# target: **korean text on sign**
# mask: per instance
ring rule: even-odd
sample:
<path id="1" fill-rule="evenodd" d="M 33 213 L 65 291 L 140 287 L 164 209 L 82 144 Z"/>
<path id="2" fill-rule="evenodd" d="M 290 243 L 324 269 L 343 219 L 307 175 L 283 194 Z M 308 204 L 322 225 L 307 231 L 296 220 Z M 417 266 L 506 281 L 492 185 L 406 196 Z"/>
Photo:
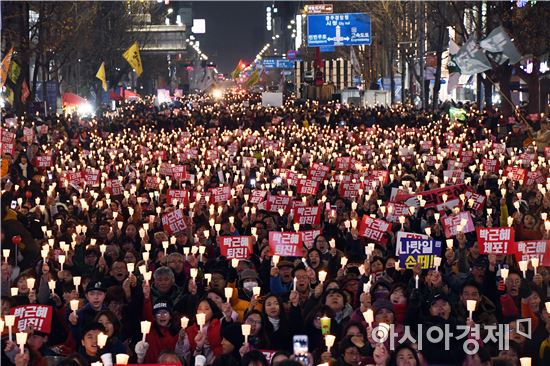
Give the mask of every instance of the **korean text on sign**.
<path id="1" fill-rule="evenodd" d="M 162 216 L 162 222 L 164 230 L 168 235 L 174 235 L 181 232 L 185 231 L 187 227 L 185 222 L 185 218 L 183 213 L 181 209 L 177 209 Z"/>
<path id="2" fill-rule="evenodd" d="M 550 240 L 536 240 L 534 241 L 523 241 L 517 242 L 517 248 L 516 259 L 517 261 L 528 260 L 532 258 L 539 258 L 539 263 L 543 264 L 545 254 L 550 246 Z"/>
<path id="3" fill-rule="evenodd" d="M 228 259 L 239 258 L 237 259 L 247 258 L 252 249 L 252 236 L 220 236 L 219 239 L 220 249 L 220 253 Z"/>
<path id="4" fill-rule="evenodd" d="M 321 229 L 316 229 L 314 230 L 300 231 L 301 236 L 303 245 L 308 249 L 312 248 L 316 238 L 323 233 Z"/>
<path id="5" fill-rule="evenodd" d="M 23 332 L 31 326 L 36 331 L 50 334 L 51 330 L 51 326 L 53 310 L 51 306 L 45 305 L 37 305 L 34 304 L 30 305 L 25 305 L 14 307 L 9 312 L 16 317 L 15 324 L 16 328 L 19 332 Z"/>
<path id="6" fill-rule="evenodd" d="M 515 254 L 517 250 L 514 240 L 514 229 L 511 227 L 501 227 L 497 228 L 477 228 L 477 237 L 479 248 L 481 254 Z"/>
<path id="7" fill-rule="evenodd" d="M 359 235 L 366 237 L 366 238 L 380 242 L 382 242 L 384 237 L 384 233 L 392 229 L 391 228 L 392 224 L 382 220 L 376 219 L 366 215 L 365 214 L 362 218 L 359 228 Z"/>
<path id="8" fill-rule="evenodd" d="M 269 235 L 270 255 L 289 256 L 302 256 L 302 242 L 300 233 L 280 232 L 276 232 L 270 231 Z"/>
<path id="9" fill-rule="evenodd" d="M 434 268 L 434 256 L 440 256 L 442 248 L 440 241 L 426 239 L 404 238 L 399 242 L 400 247 L 398 248 L 400 261 L 401 265 L 405 264 L 405 268 L 410 269 L 414 267 L 415 265 L 420 264 L 422 269 Z"/>
<path id="10" fill-rule="evenodd" d="M 319 225 L 320 221 L 320 217 L 321 211 L 319 206 L 308 206 L 304 207 L 300 207 L 296 208 L 294 216 L 294 223 L 298 223 L 301 225 L 309 224 L 310 225 Z"/>

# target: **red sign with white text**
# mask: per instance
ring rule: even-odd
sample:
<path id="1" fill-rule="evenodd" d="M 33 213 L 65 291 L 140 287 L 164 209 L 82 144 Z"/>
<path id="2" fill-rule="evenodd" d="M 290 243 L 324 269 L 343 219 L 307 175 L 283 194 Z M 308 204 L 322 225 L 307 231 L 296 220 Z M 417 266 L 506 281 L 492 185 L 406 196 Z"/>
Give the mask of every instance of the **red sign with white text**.
<path id="1" fill-rule="evenodd" d="M 479 249 L 481 254 L 515 254 L 517 250 L 514 240 L 514 229 L 511 227 L 500 227 L 496 228 L 477 228 L 476 230 Z"/>
<path id="2" fill-rule="evenodd" d="M 301 235 L 302 234 L 298 233 L 271 231 L 269 234 L 270 255 L 278 255 L 282 257 L 286 256 L 301 257 L 302 255 L 302 242 Z"/>

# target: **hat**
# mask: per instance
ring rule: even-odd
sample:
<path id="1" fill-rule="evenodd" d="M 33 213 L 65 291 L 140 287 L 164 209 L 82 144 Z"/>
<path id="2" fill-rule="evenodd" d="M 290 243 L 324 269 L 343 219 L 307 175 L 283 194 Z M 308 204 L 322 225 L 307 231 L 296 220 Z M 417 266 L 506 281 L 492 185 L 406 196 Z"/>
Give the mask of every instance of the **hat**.
<path id="1" fill-rule="evenodd" d="M 221 336 L 231 343 L 235 347 L 236 351 L 240 349 L 244 342 L 244 337 L 242 334 L 241 324 L 232 323 L 222 328 L 221 332 Z"/>
<path id="2" fill-rule="evenodd" d="M 439 300 L 443 300 L 450 304 L 450 301 L 447 295 L 443 293 L 438 292 L 433 295 L 429 303 L 431 307 L 435 302 L 437 302 Z"/>
<path id="3" fill-rule="evenodd" d="M 373 305 L 374 310 L 374 314 L 378 313 L 380 310 L 385 309 L 395 313 L 393 305 L 389 300 L 385 299 L 378 299 L 380 300 L 376 300 Z"/>
<path id="4" fill-rule="evenodd" d="M 288 267 L 292 268 L 294 267 L 293 263 L 287 260 L 281 260 L 277 265 L 277 266 L 279 269 L 284 267 Z"/>
<path id="5" fill-rule="evenodd" d="M 153 314 L 155 314 L 160 311 L 166 311 L 170 312 L 170 309 L 168 303 L 164 302 L 157 302 L 153 307 Z"/>
<path id="6" fill-rule="evenodd" d="M 248 279 L 258 280 L 258 275 L 256 271 L 252 269 L 246 269 L 242 271 L 239 276 L 239 281 L 243 282 L 244 281 Z"/>
<path id="7" fill-rule="evenodd" d="M 90 281 L 87 286 L 85 290 L 86 293 L 90 291 L 95 291 L 93 290 L 101 291 L 106 293 L 106 289 L 103 285 L 101 281 Z"/>

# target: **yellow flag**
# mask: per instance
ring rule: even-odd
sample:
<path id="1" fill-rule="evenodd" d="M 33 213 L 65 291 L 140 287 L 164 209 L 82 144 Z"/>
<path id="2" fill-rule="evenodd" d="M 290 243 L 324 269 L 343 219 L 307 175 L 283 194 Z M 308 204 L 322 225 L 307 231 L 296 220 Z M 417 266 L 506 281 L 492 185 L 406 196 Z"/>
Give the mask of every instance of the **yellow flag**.
<path id="1" fill-rule="evenodd" d="M 100 81 L 101 80 L 104 91 L 107 91 L 107 84 L 105 70 L 105 66 L 103 61 L 102 63 L 96 74 L 96 79 L 97 77 Z"/>
<path id="2" fill-rule="evenodd" d="M 11 60 L 13 52 L 13 47 L 12 47 L 5 56 L 2 61 L 2 63 L 0 69 L 0 87 L 3 87 L 6 81 L 8 73 L 8 71 L 10 67 Z"/>
<path id="3" fill-rule="evenodd" d="M 139 46 L 137 42 L 135 42 L 124 52 L 123 56 L 130 65 L 135 71 L 138 76 L 140 76 L 143 71 L 140 55 L 139 50 Z"/>

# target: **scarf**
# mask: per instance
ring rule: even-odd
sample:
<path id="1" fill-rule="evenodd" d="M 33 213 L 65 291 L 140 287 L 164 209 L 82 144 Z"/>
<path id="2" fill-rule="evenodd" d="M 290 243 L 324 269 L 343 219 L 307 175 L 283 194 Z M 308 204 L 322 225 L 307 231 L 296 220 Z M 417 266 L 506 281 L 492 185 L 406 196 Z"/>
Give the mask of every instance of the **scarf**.
<path id="1" fill-rule="evenodd" d="M 25 164 L 19 163 L 20 169 L 21 167 L 22 174 L 26 179 L 27 177 L 27 170 L 28 164 Z"/>
<path id="2" fill-rule="evenodd" d="M 280 326 L 280 319 L 276 319 L 271 317 L 268 317 L 268 318 L 270 322 L 273 326 L 275 332 L 278 331 L 278 330 Z"/>

